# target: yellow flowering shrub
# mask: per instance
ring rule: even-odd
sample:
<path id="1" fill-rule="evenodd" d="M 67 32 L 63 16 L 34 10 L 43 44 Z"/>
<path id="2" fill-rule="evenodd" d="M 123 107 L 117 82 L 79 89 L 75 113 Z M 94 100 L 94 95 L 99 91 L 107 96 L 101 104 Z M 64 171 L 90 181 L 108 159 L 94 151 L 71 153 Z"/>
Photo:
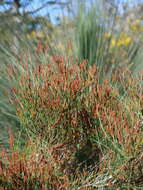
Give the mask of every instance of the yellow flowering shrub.
<path id="1" fill-rule="evenodd" d="M 39 32 L 33 31 L 31 33 L 27 34 L 27 38 L 30 39 L 35 39 L 39 38 L 42 39 L 46 38 L 46 34 L 42 31 L 37 31 Z"/>
<path id="2" fill-rule="evenodd" d="M 115 33 L 113 32 L 114 33 L 109 32 L 104 34 L 104 36 L 105 40 L 109 40 L 109 47 L 111 55 L 111 56 L 114 60 L 115 56 L 121 64 L 122 63 L 123 65 L 130 64 L 130 59 L 128 56 L 128 52 L 131 46 L 136 48 L 137 46 L 137 42 L 140 41 L 140 42 L 142 41 L 141 30 L 143 33 L 143 27 L 141 23 L 141 20 L 135 20 L 131 25 L 131 21 L 129 21 L 126 23 L 126 27 L 125 30 L 123 30 L 124 28 L 122 30 Z M 135 51 L 135 50 L 136 49 L 132 50 Z"/>
<path id="3" fill-rule="evenodd" d="M 117 46 L 121 47 L 119 46 L 127 46 L 131 43 L 132 39 L 131 38 L 128 34 L 124 33 L 121 33 L 121 34 L 118 40 L 117 39 L 117 44 L 116 42 Z"/>
<path id="4" fill-rule="evenodd" d="M 143 32 L 143 26 L 141 22 L 143 21 L 140 19 L 136 19 L 134 22 L 129 24 L 129 26 L 132 32 L 136 33 L 141 32 Z"/>
<path id="5" fill-rule="evenodd" d="M 121 33 L 119 37 L 117 38 L 113 36 L 109 33 L 105 33 L 104 37 L 107 39 L 111 38 L 110 47 L 111 49 L 115 47 L 115 46 L 118 47 L 127 46 L 132 42 L 132 38 L 127 34 L 125 33 Z"/>
<path id="6" fill-rule="evenodd" d="M 135 19 L 133 22 L 133 19 L 127 19 L 127 21 L 123 24 L 125 24 L 127 29 L 126 31 L 122 31 L 119 35 L 119 36 L 116 37 L 115 35 L 110 33 L 109 31 L 109 33 L 105 33 L 104 37 L 106 38 L 104 39 L 111 39 L 110 44 L 110 46 L 111 50 L 116 47 L 127 47 L 137 39 L 140 37 L 139 34 L 142 34 L 143 30 L 143 26 L 142 21 L 143 18 L 138 18 L 140 19 Z M 119 21 L 119 18 L 118 19 Z"/>

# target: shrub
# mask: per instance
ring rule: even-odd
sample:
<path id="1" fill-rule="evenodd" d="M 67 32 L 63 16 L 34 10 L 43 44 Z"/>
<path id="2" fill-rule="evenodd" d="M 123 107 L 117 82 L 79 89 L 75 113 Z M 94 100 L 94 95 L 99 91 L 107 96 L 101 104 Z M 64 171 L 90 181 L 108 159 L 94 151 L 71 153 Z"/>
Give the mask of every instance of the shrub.
<path id="1" fill-rule="evenodd" d="M 18 80 L 18 84 L 17 88 L 12 88 L 15 95 L 13 102 L 17 108 L 17 115 L 27 131 L 30 137 L 34 138 L 40 153 L 44 151 L 44 155 L 48 155 L 46 150 L 52 149 L 51 155 L 55 163 L 59 164 L 59 168 L 63 173 L 75 175 L 76 171 L 82 171 L 87 170 L 87 172 L 105 172 L 110 171 L 116 179 L 120 179 L 121 174 L 119 168 L 129 161 L 132 157 L 138 159 L 138 155 L 140 155 L 142 143 L 142 130 L 140 109 L 142 109 L 142 94 L 138 91 L 142 88 L 137 78 L 133 77 L 129 70 L 120 67 L 112 76 L 112 81 L 105 80 L 101 83 L 99 79 L 98 70 L 95 65 L 89 67 L 87 61 L 83 61 L 79 63 L 73 58 L 54 56 L 49 63 L 44 64 L 20 65 L 23 70 Z M 129 177 L 129 173 L 125 170 L 125 178 Z M 131 171 L 130 165 L 127 171 Z M 135 104 L 131 104 L 134 99 Z M 108 161 L 105 155 L 108 155 Z M 108 169 L 108 164 L 110 169 Z"/>
<path id="2" fill-rule="evenodd" d="M 1 153 L 0 158 L 1 159 L 0 164 L 0 189 L 3 190 L 18 190 L 16 189 L 23 190 L 33 190 L 31 189 L 43 190 L 48 188 L 49 190 L 58 189 L 64 190 L 67 189 L 70 184 L 68 178 L 60 172 L 60 174 L 57 167 L 50 159 L 46 159 L 45 160 L 44 155 L 39 155 L 35 150 L 35 146 L 31 143 L 33 142 L 28 143 L 25 147 L 25 152 L 24 150 L 22 151 L 14 150 L 14 141 L 13 136 L 10 136 L 10 141 L 11 153 L 7 153 L 4 149 Z"/>

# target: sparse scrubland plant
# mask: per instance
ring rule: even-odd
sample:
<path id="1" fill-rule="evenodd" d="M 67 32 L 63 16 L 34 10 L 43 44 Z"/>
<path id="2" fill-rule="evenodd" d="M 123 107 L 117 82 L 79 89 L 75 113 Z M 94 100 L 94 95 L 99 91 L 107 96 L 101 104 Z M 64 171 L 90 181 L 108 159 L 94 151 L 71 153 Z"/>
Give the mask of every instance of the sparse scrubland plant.
<path id="1" fill-rule="evenodd" d="M 11 101 L 16 105 L 17 115 L 30 138 L 33 137 L 32 140 L 37 152 L 30 151 L 28 156 L 24 158 L 29 163 L 29 157 L 32 153 L 36 163 L 36 153 L 39 160 L 41 157 L 40 163 L 46 167 L 43 174 L 44 180 L 41 182 L 40 174 L 33 168 L 33 175 L 39 175 L 36 179 L 45 188 L 47 183 L 49 188 L 73 189 L 88 188 L 86 189 L 100 188 L 100 186 L 114 188 L 126 185 L 128 186 L 139 185 L 142 178 L 142 116 L 140 112 L 142 108 L 142 100 L 141 85 L 137 78 L 133 77 L 128 69 L 124 70 L 119 69 L 112 76 L 112 81 L 105 80 L 101 84 L 99 80 L 98 69 L 95 65 L 88 67 L 88 62 L 84 60 L 80 63 L 73 58 L 56 56 L 48 58 L 46 63 L 38 62 L 33 64 L 34 60 L 31 55 L 27 55 L 27 62 L 31 62 L 31 64 L 25 64 L 25 58 L 23 55 L 23 61 L 17 64 L 17 68 L 12 67 L 8 68 L 11 79 L 16 77 L 17 81 L 17 87 L 12 88 L 14 96 Z M 123 98 L 120 94 L 120 90 L 113 84 L 121 83 L 127 91 Z M 46 178 L 52 165 L 53 168 L 54 182 L 50 177 Z M 24 173 L 31 183 L 35 185 L 35 181 Z M 23 159 L 23 153 L 19 151 L 19 160 Z M 10 184 L 14 185 L 14 179 L 10 176 Z M 19 182 L 22 188 L 26 188 L 24 182 Z M 3 172 L 11 163 L 9 162 L 7 166 L 3 165 Z M 23 175 L 20 180 L 25 180 Z M 37 185 L 39 189 L 43 187 Z M 60 178 L 65 180 L 63 183 Z M 8 178 L 9 172 L 6 173 Z M 13 170 L 13 177 L 15 171 Z M 4 175 L 2 171 L 1 176 Z"/>
<path id="2" fill-rule="evenodd" d="M 40 190 L 67 190 L 120 189 L 142 189 L 143 187 L 143 123 L 142 108 L 143 104 L 142 81 L 143 73 L 132 73 L 135 63 L 140 60 L 140 44 L 134 41 L 130 34 L 118 31 L 118 34 L 114 30 L 113 23 L 116 23 L 116 15 L 115 11 L 111 20 L 104 20 L 105 13 L 101 8 L 96 12 L 96 6 L 79 13 L 76 40 L 72 47 L 75 48 L 71 56 L 65 56 L 56 54 L 50 55 L 47 48 L 40 43 L 35 52 L 31 53 L 26 51 L 19 57 L 10 57 L 11 64 L 5 65 L 5 70 L 8 74 L 8 81 L 12 81 L 9 87 L 11 94 L 10 101 L 15 108 L 17 117 L 21 124 L 24 134 L 26 134 L 25 145 L 21 147 L 21 143 L 16 141 L 10 135 L 10 154 L 5 150 L 1 151 L 0 158 L 0 189 L 13 190 L 31 190 L 35 189 Z M 77 49 L 74 47 L 77 41 Z"/>

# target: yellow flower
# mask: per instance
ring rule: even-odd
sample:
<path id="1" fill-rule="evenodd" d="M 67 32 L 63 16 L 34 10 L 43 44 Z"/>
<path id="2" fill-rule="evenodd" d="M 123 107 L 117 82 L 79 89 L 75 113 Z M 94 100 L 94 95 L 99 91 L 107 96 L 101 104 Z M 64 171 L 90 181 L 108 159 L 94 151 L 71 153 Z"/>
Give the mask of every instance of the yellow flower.
<path id="1" fill-rule="evenodd" d="M 131 42 L 131 38 L 129 37 L 122 37 L 122 38 L 118 40 L 117 45 L 118 47 L 123 46 L 128 46 Z"/>
<path id="2" fill-rule="evenodd" d="M 124 46 L 128 46 L 131 42 L 132 41 L 131 37 L 124 33 L 122 33 L 119 38 L 118 40 L 113 37 L 111 40 L 111 43 L 110 48 L 114 48 L 115 46 L 119 47 Z"/>
<path id="3" fill-rule="evenodd" d="M 131 24 L 130 22 L 130 29 L 134 32 L 138 32 L 143 31 L 143 28 L 141 24 L 141 20 L 138 19 L 134 21 L 135 22 Z"/>
<path id="4" fill-rule="evenodd" d="M 29 34 L 27 34 L 27 38 L 29 39 L 34 38 L 36 38 L 36 33 L 37 32 L 33 31 Z"/>
<path id="5" fill-rule="evenodd" d="M 31 38 L 36 38 L 37 35 L 35 31 L 32 31 L 30 35 Z"/>
<path id="6" fill-rule="evenodd" d="M 111 34 L 109 33 L 105 33 L 104 36 L 106 39 L 110 38 L 111 36 Z"/>
<path id="7" fill-rule="evenodd" d="M 116 46 L 116 42 L 115 38 L 112 38 L 111 43 L 111 48 L 115 47 Z"/>
<path id="8" fill-rule="evenodd" d="M 141 22 L 142 21 L 138 19 L 136 20 L 135 20 L 134 24 L 139 25 Z"/>
<path id="9" fill-rule="evenodd" d="M 130 36 L 129 36 L 125 33 L 121 33 L 119 40 L 118 40 L 116 45 L 119 47 L 122 46 L 128 46 L 130 44 L 132 40 Z"/>
<path id="10" fill-rule="evenodd" d="M 131 42 L 132 41 L 130 37 L 127 37 L 124 42 L 126 44 L 124 45 L 129 45 Z"/>

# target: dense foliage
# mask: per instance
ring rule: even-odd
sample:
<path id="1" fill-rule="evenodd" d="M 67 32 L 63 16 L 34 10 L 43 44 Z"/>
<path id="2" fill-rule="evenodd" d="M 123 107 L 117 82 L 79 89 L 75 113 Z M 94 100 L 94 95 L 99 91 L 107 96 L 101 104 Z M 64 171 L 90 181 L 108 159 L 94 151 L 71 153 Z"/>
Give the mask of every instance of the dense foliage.
<path id="1" fill-rule="evenodd" d="M 143 188 L 143 156 L 142 152 L 143 144 L 143 103 L 142 82 L 143 74 L 141 70 L 142 58 L 142 18 L 134 16 L 134 23 L 130 17 L 130 9 L 125 11 L 121 14 L 119 10 L 114 11 L 114 7 L 109 7 L 100 0 L 96 6 L 88 6 L 81 3 L 75 12 L 75 17 L 70 18 L 66 23 L 64 18 L 60 25 L 54 26 L 50 24 L 52 32 L 56 28 L 54 35 L 52 34 L 49 41 L 45 33 L 46 25 L 41 25 L 39 29 L 36 24 L 42 21 L 48 23 L 46 19 L 41 17 L 33 18 L 28 15 L 27 21 L 36 25 L 36 28 L 29 31 L 29 25 L 25 24 L 25 34 L 32 46 L 26 49 L 23 44 L 18 54 L 13 54 L 2 46 L 4 58 L 0 68 L 2 72 L 0 81 L 1 89 L 1 111 L 2 125 L 15 128 L 18 127 L 18 131 L 9 130 L 9 149 L 1 148 L 0 155 L 0 190 L 47 190 L 67 190 L 120 189 L 131 190 Z M 65 27 L 68 27 L 68 33 L 65 37 Z M 121 22 L 124 28 L 119 27 Z"/>

